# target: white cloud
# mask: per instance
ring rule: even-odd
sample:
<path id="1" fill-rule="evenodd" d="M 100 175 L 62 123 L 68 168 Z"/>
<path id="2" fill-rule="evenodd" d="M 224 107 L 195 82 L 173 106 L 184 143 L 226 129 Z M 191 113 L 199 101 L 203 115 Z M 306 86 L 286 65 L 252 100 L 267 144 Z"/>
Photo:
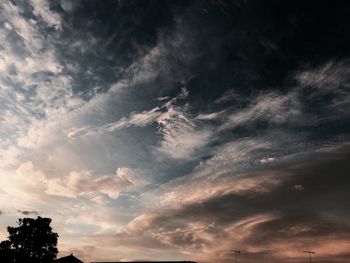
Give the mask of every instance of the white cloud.
<path id="1" fill-rule="evenodd" d="M 60 178 L 52 179 L 48 182 L 48 187 L 46 193 L 53 195 L 65 196 L 70 197 L 76 197 L 94 192 L 97 192 L 105 194 L 111 198 L 118 198 L 120 191 L 125 191 L 137 186 L 136 183 L 140 182 L 139 181 L 135 172 L 130 169 L 126 168 L 119 168 L 114 176 L 99 176 L 95 178 L 92 175 L 89 171 L 71 172 L 68 176 L 64 178 Z"/>
<path id="2" fill-rule="evenodd" d="M 210 167 L 210 166 L 214 166 L 216 168 L 223 165 L 223 166 L 230 165 L 231 167 L 238 164 L 242 162 L 249 162 L 253 161 L 256 157 L 256 152 L 266 150 L 272 149 L 279 142 L 273 142 L 267 137 L 261 138 L 246 138 L 226 143 L 217 149 L 216 150 L 214 156 L 208 160 L 207 160 L 206 164 Z"/>
<path id="3" fill-rule="evenodd" d="M 299 184 L 297 184 L 293 186 L 294 189 L 298 191 L 303 191 L 304 190 L 304 186 Z"/>
<path id="4" fill-rule="evenodd" d="M 140 112 L 133 112 L 127 117 L 123 117 L 117 121 L 106 124 L 99 127 L 80 127 L 70 128 L 65 131 L 66 136 L 70 138 L 75 138 L 79 136 L 83 137 L 89 135 L 100 135 L 107 132 L 111 132 L 134 126 L 139 127 L 143 127 L 155 123 L 158 125 L 158 132 L 162 138 L 158 147 L 156 147 L 157 153 L 166 154 L 166 157 L 170 157 L 176 159 L 181 159 L 192 158 L 192 156 L 196 150 L 200 149 L 207 144 L 209 139 L 213 133 L 213 129 L 203 126 L 199 126 L 195 118 L 187 113 L 188 105 L 182 106 L 177 106 L 177 103 L 186 99 L 188 95 L 188 91 L 186 88 L 182 88 L 179 94 L 175 97 L 171 99 L 165 99 L 161 100 L 162 104 L 149 110 L 147 110 Z"/>
<path id="5" fill-rule="evenodd" d="M 150 124 L 154 123 L 161 114 L 160 108 L 157 107 L 152 109 L 141 112 L 134 112 L 129 115 L 129 117 L 123 117 L 117 121 L 113 122 L 97 127 L 88 126 L 82 127 L 75 127 L 67 129 L 64 133 L 68 138 L 73 139 L 80 137 L 100 135 L 107 133 L 116 131 L 130 127 L 134 126 L 139 127 L 144 127 Z"/>
<path id="6" fill-rule="evenodd" d="M 63 9 L 68 12 L 73 10 L 77 4 L 78 1 L 73 1 L 75 2 L 68 0 L 60 0 L 60 4 Z"/>
<path id="7" fill-rule="evenodd" d="M 28 161 L 19 165 L 16 170 L 16 174 L 7 178 L 4 190 L 9 191 L 10 194 L 22 196 L 42 197 L 46 195 L 67 197 L 72 198 L 85 197 L 97 203 L 101 203 L 103 197 L 99 195 L 104 195 L 114 199 L 118 197 L 121 192 L 139 191 L 139 189 L 147 185 L 149 183 L 142 178 L 138 170 L 122 167 L 118 168 L 115 175 L 94 175 L 89 171 L 76 171 L 70 172 L 67 176 L 59 177 L 49 177 L 30 161 Z"/>
<path id="8" fill-rule="evenodd" d="M 149 227 L 151 226 L 153 222 L 157 217 L 159 215 L 150 213 L 144 213 L 146 214 L 141 214 L 139 215 L 131 221 L 124 227 L 119 230 L 119 233 L 123 234 L 132 235 L 139 235 Z"/>
<path id="9" fill-rule="evenodd" d="M 127 168 L 118 168 L 115 175 L 111 176 L 99 176 L 95 177 L 88 171 L 71 172 L 69 175 L 64 178 L 60 178 L 50 179 L 47 184 L 47 188 L 46 193 L 52 195 L 71 197 L 75 198 L 79 196 L 86 195 L 90 193 L 101 193 L 106 195 L 112 198 L 117 198 L 121 191 L 126 191 L 135 189 L 143 185 L 144 181 L 140 179 L 140 178 L 134 170 Z"/>
<path id="10" fill-rule="evenodd" d="M 157 107 L 153 109 L 148 111 L 144 111 L 139 113 L 132 113 L 128 119 L 124 117 L 114 123 L 110 123 L 102 127 L 99 131 L 106 131 L 110 132 L 124 128 L 128 127 L 133 126 L 143 127 L 154 122 L 161 114 L 160 109 Z"/>
<path id="11" fill-rule="evenodd" d="M 350 108 L 350 88 L 349 81 L 350 67 L 348 61 L 340 61 L 338 62 L 330 61 L 316 68 L 301 71 L 297 73 L 295 77 L 299 84 L 298 91 L 302 93 L 305 98 L 312 101 L 318 101 L 327 97 L 327 103 L 323 103 L 322 107 L 326 109 L 334 109 L 341 112 L 348 112 Z M 337 118 L 338 116 L 334 115 L 326 116 L 329 118 Z"/>
<path id="12" fill-rule="evenodd" d="M 271 163 L 277 160 L 275 159 L 277 158 L 271 157 L 266 157 L 268 158 L 263 158 L 259 161 L 263 164 Z"/>
<path id="13" fill-rule="evenodd" d="M 12 169 L 8 170 L 2 169 L 0 171 L 1 175 L 0 178 L 1 186 L 1 190 L 5 192 L 13 200 L 15 200 L 15 203 L 22 205 L 27 202 L 33 202 L 33 206 L 34 205 L 41 202 L 40 198 L 42 197 L 42 194 L 46 187 L 47 179 L 45 175 L 41 170 L 34 166 L 32 162 L 28 161 L 20 164 L 14 171 Z M 22 200 L 26 200 L 25 202 Z"/>
<path id="14" fill-rule="evenodd" d="M 211 136 L 213 132 L 209 129 L 201 129 L 196 125 L 194 121 L 187 117 L 185 112 L 181 109 L 176 107 L 170 107 L 167 112 L 161 115 L 157 120 L 160 126 L 159 128 L 159 132 L 162 136 L 162 140 L 159 147 L 157 149 L 159 152 L 164 153 L 173 158 L 178 159 L 186 159 L 191 158 L 194 152 L 207 144 L 208 140 Z"/>
<path id="15" fill-rule="evenodd" d="M 1 29 L 1 42 L 5 50 L 2 53 L 2 60 L 0 64 L 6 64 L 7 67 L 0 67 L 8 70 L 10 66 L 15 68 L 17 72 L 15 77 L 19 80 L 24 83 L 33 73 L 43 71 L 49 71 L 55 73 L 59 73 L 62 69 L 62 65 L 58 62 L 54 53 L 54 48 L 51 44 L 45 37 L 36 22 L 23 16 L 20 7 L 14 5 L 10 2 L 2 2 L 0 8 L 3 20 L 7 21 L 7 27 Z M 20 50 L 14 50 L 13 47 L 14 42 L 19 44 L 21 48 Z M 14 33 L 18 34 L 18 38 L 9 37 L 10 33 Z"/>
<path id="16" fill-rule="evenodd" d="M 73 139 L 77 137 L 83 136 L 89 134 L 90 131 L 94 129 L 90 126 L 86 126 L 84 127 L 74 128 L 76 127 L 66 129 L 64 132 L 66 137 L 70 138 L 68 139 Z"/>
<path id="17" fill-rule="evenodd" d="M 57 29 L 61 29 L 61 23 L 62 25 L 61 17 L 57 13 L 52 11 L 49 6 L 49 1 L 45 0 L 30 0 L 30 2 L 33 8 L 34 9 L 33 14 L 37 16 L 40 16 L 43 21 L 47 23 L 47 25 L 53 27 L 57 30 Z"/>
<path id="18" fill-rule="evenodd" d="M 204 114 L 205 113 L 199 114 L 197 115 L 196 119 L 201 120 L 213 120 L 218 118 L 226 111 L 219 111 L 221 112 L 216 112 Z"/>
<path id="19" fill-rule="evenodd" d="M 223 129 L 232 128 L 244 124 L 248 124 L 256 120 L 264 120 L 271 123 L 279 124 L 287 122 L 295 122 L 300 121 L 301 112 L 300 111 L 300 105 L 296 94 L 292 92 L 285 95 L 274 93 L 270 93 L 259 96 L 247 107 L 241 110 L 237 110 L 227 116 L 227 121 L 219 129 Z"/>
<path id="20" fill-rule="evenodd" d="M 17 169 L 16 171 L 17 173 L 24 185 L 28 185 L 31 187 L 39 188 L 44 186 L 47 182 L 47 179 L 45 175 L 30 162 L 25 162 L 27 163 L 22 163 Z"/>
<path id="21" fill-rule="evenodd" d="M 61 74 L 64 67 L 57 58 L 55 48 L 51 38 L 46 36 L 42 26 L 35 20 L 25 16 L 21 4 L 16 5 L 11 2 L 0 2 L 1 21 L 5 26 L 0 28 L 0 39 L 3 51 L 0 57 L 0 71 L 1 75 L 0 82 L 2 87 L 0 92 L 2 104 L 0 108 L 2 112 L 0 119 L 2 126 L 2 136 L 7 138 L 6 144 L 0 146 L 2 152 L 6 151 L 9 153 L 6 162 L 2 162 L 2 166 L 14 165 L 18 160 L 10 158 L 16 150 L 16 157 L 20 156 L 25 152 L 25 148 L 39 148 L 46 138 L 54 137 L 52 131 L 48 132 L 55 125 L 52 120 L 73 108 L 78 107 L 82 104 L 73 105 L 74 97 L 72 99 L 71 76 Z M 57 21 L 53 23 L 59 16 L 49 11 L 49 3 L 45 1 L 32 1 L 35 14 L 40 16 L 53 26 Z M 11 152 L 5 149 L 12 145 Z"/>
<path id="22" fill-rule="evenodd" d="M 15 146 L 12 145 L 6 148 L 0 148 L 0 158 L 1 162 L 0 163 L 0 167 L 5 168 L 8 166 L 10 166 L 16 164 L 18 156 L 19 156 L 21 152 L 19 148 Z"/>
<path id="23" fill-rule="evenodd" d="M 175 159 L 185 159 L 192 158 L 195 151 L 200 149 L 208 143 L 210 137 L 212 136 L 213 132 L 210 128 L 198 126 L 195 119 L 191 115 L 187 113 L 188 105 L 180 106 L 175 105 L 177 101 L 186 99 L 189 94 L 187 88 L 182 88 L 182 89 L 178 96 L 167 102 L 165 104 L 166 111 L 161 114 L 157 119 L 157 122 L 159 126 L 159 133 L 162 137 L 160 145 L 157 149 L 160 153 L 164 153 L 168 156 Z"/>

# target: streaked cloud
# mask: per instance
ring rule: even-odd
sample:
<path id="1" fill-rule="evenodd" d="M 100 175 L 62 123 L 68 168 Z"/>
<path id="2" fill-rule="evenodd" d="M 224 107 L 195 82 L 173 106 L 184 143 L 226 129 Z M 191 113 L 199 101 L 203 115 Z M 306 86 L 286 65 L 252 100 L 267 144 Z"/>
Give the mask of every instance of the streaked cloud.
<path id="1" fill-rule="evenodd" d="M 290 0 L 282 5 L 229 1 L 192 1 L 188 3 L 117 1 L 106 4 L 99 1 L 64 1 L 31 0 L 0 3 L 0 201 L 2 228 L 16 221 L 17 217 L 42 215 L 53 218 L 53 226 L 60 236 L 59 248 L 62 255 L 73 252 L 86 261 L 147 260 L 183 260 L 232 262 L 232 248 L 241 249 L 240 262 L 294 262 L 304 260 L 301 249 L 316 249 L 319 262 L 346 262 L 349 255 L 348 199 L 349 141 L 349 64 L 346 54 L 349 41 L 345 28 L 347 17 L 340 12 L 337 20 L 325 15 L 319 10 L 334 10 L 331 5 L 324 9 L 323 3 L 300 5 Z M 0 230 L 0 237 L 6 238 L 5 232 Z"/>

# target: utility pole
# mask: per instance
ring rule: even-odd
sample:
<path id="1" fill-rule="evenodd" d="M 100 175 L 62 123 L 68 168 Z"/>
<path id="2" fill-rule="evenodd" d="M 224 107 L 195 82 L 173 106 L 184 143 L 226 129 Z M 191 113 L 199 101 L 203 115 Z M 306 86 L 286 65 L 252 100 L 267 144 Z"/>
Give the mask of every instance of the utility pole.
<path id="1" fill-rule="evenodd" d="M 310 263 L 312 263 L 312 256 L 311 255 L 316 253 L 313 251 L 305 251 L 303 250 L 302 252 L 310 254 L 309 255 L 309 259 Z"/>
<path id="2" fill-rule="evenodd" d="M 234 259 L 234 263 L 236 263 L 237 259 L 237 254 L 238 254 L 242 253 L 238 250 L 233 250 L 234 255 L 235 255 Z"/>

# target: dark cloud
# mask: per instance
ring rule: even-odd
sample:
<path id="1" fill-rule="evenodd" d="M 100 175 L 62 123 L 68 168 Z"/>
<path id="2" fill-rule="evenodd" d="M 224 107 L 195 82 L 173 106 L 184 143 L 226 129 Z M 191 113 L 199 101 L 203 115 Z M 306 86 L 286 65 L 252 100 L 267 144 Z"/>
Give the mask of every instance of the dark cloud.
<path id="1" fill-rule="evenodd" d="M 77 65 L 76 72 L 72 72 L 79 81 L 74 84 L 73 91 L 79 96 L 89 99 L 95 94 L 95 91 L 104 92 L 110 88 L 111 84 L 130 74 L 128 68 L 140 58 L 147 54 L 153 47 L 157 45 L 159 31 L 173 25 L 176 14 L 180 12 L 187 6 L 187 3 L 182 1 L 149 1 L 141 3 L 133 1 L 105 1 L 103 2 L 87 0 L 81 2 L 70 12 L 62 12 L 66 22 L 65 25 L 66 29 L 57 41 L 58 48 L 62 60 Z M 67 44 L 73 39 L 72 48 L 66 48 Z"/>
<path id="2" fill-rule="evenodd" d="M 191 112 L 245 108 L 262 92 L 278 91 L 283 95 L 295 89 L 299 82 L 304 88 L 300 93 L 300 109 L 304 118 L 308 119 L 310 125 L 304 125 L 304 131 L 313 134 L 318 126 L 323 132 L 317 132 L 321 140 L 348 132 L 347 104 L 344 99 L 348 94 L 346 74 L 348 66 L 345 62 L 336 63 L 348 56 L 347 44 L 350 40 L 344 29 L 349 22 L 345 11 L 350 9 L 349 5 L 338 0 L 329 7 L 326 1 L 312 1 L 305 4 L 298 1 L 288 1 L 282 4 L 277 1 L 271 0 L 264 4 L 257 1 L 211 1 L 152 1 L 145 3 L 122 1 L 83 1 L 71 12 L 66 13 L 67 26 L 70 30 L 65 31 L 57 45 L 61 52 L 60 57 L 67 62 L 73 57 L 78 70 L 74 79 L 78 80 L 73 89 L 78 95 L 89 99 L 97 92 L 104 92 L 110 88 L 111 84 L 127 76 L 141 73 L 133 70 L 132 63 L 141 64 L 143 59 L 147 59 L 148 73 L 155 74 L 156 78 L 144 79 L 136 85 L 143 88 L 142 94 L 134 93 L 133 87 L 128 87 L 128 94 L 132 93 L 132 101 L 128 96 L 123 106 L 119 103 L 119 109 L 135 111 L 144 107 L 146 101 L 150 101 L 157 96 L 175 95 L 184 83 L 190 92 Z M 265 120 L 257 120 L 251 127 L 241 126 L 233 132 L 244 135 L 269 129 L 271 125 Z M 218 104 L 212 102 L 233 89 L 236 95 L 235 99 Z M 326 71 L 323 85 L 317 77 L 317 69 L 320 74 Z M 271 128 L 294 129 L 289 125 L 278 125 Z M 72 39 L 76 40 L 71 49 L 65 48 Z M 341 123 L 335 122 L 333 118 L 344 119 Z M 325 90 L 324 84 L 334 88 Z M 334 105 L 330 112 L 328 105 Z"/>
<path id="3" fill-rule="evenodd" d="M 17 211 L 23 215 L 37 215 L 40 214 L 36 211 L 31 211 L 23 210 L 19 210 Z"/>
<path id="4" fill-rule="evenodd" d="M 282 258 L 278 251 L 280 246 L 290 246 L 291 258 L 301 258 L 300 250 L 310 247 L 329 249 L 327 245 L 333 242 L 340 247 L 336 257 L 342 258 L 346 256 L 347 241 L 350 236 L 350 226 L 347 220 L 350 211 L 345 201 L 350 198 L 348 190 L 349 180 L 347 175 L 350 168 L 349 163 L 349 146 L 337 148 L 330 148 L 324 151 L 317 151 L 293 156 L 250 176 L 254 177 L 262 173 L 280 173 L 282 184 L 278 187 L 267 192 L 223 195 L 198 203 L 183 206 L 175 210 L 163 210 L 138 219 L 116 238 L 116 242 L 124 240 L 124 236 L 143 235 L 153 238 L 171 247 L 176 247 L 189 251 L 201 250 L 214 251 L 224 260 L 228 260 L 227 251 L 219 249 L 221 244 L 224 248 L 228 249 L 226 241 L 231 240 L 231 245 L 236 245 L 246 250 L 246 260 L 275 258 L 276 262 Z M 296 184 L 303 186 L 303 191 L 299 191 L 294 188 Z M 320 251 L 320 259 L 326 258 L 329 251 L 325 254 Z"/>

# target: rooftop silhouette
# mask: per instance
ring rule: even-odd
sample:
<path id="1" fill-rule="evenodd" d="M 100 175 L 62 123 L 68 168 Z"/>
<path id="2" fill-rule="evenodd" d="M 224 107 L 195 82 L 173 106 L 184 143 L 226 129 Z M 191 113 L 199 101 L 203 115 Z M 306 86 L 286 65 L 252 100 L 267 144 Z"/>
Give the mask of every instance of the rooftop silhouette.
<path id="1" fill-rule="evenodd" d="M 71 255 L 59 258 L 55 260 L 54 259 L 54 263 L 84 263 L 84 262 L 80 260 L 72 254 Z"/>

